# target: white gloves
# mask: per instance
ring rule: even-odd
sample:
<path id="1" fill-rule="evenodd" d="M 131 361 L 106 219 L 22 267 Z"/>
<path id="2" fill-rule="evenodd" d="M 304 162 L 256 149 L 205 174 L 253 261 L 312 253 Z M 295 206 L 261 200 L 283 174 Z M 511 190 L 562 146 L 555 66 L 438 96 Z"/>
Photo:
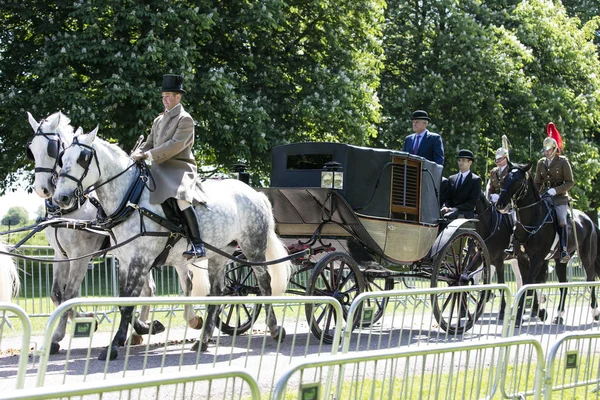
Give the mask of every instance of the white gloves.
<path id="1" fill-rule="evenodd" d="M 551 196 L 555 196 L 557 192 L 556 191 L 554 188 L 550 188 L 546 193 Z"/>
<path id="2" fill-rule="evenodd" d="M 497 203 L 497 202 L 499 198 L 499 194 L 491 194 L 490 197 L 490 201 L 493 203 Z"/>
<path id="3" fill-rule="evenodd" d="M 148 153 L 146 152 L 135 151 L 131 156 L 134 160 L 139 161 L 144 160 L 148 158 Z"/>

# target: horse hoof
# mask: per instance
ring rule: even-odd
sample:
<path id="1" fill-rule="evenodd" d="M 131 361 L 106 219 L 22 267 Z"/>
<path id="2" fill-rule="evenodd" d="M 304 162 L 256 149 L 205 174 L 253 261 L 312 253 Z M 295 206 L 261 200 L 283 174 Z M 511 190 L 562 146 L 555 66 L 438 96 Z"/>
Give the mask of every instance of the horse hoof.
<path id="1" fill-rule="evenodd" d="M 202 329 L 203 325 L 203 321 L 202 317 L 195 316 L 195 317 L 188 322 L 188 325 L 193 329 L 198 330 Z"/>
<path id="2" fill-rule="evenodd" d="M 111 360 L 115 360 L 118 356 L 118 349 L 114 346 L 113 346 L 103 349 L 98 358 L 99 360 L 104 361 L 108 358 L 107 357 L 109 349 L 110 349 L 110 354 L 109 359 Z"/>
<path id="3" fill-rule="evenodd" d="M 272 335 L 272 338 L 277 342 L 283 342 L 286 336 L 286 333 L 285 328 L 279 326 L 275 335 Z"/>
<path id="4" fill-rule="evenodd" d="M 538 317 L 539 317 L 541 321 L 546 321 L 547 317 L 548 317 L 548 313 L 547 313 L 546 309 L 540 309 L 538 312 Z"/>
<path id="5" fill-rule="evenodd" d="M 555 325 L 563 325 L 564 321 L 562 317 L 555 317 L 552 323 Z"/>
<path id="6" fill-rule="evenodd" d="M 139 345 L 143 343 L 143 337 L 139 335 L 135 334 L 132 334 L 131 339 L 131 345 Z"/>
<path id="7" fill-rule="evenodd" d="M 167 329 L 165 327 L 160 321 L 156 320 L 154 321 L 152 321 L 151 328 L 151 330 L 150 330 L 152 334 L 158 334 L 163 332 Z"/>
<path id="8" fill-rule="evenodd" d="M 50 347 L 50 354 L 53 355 L 58 354 L 59 352 L 60 347 L 59 343 L 53 342 Z"/>
<path id="9" fill-rule="evenodd" d="M 199 348 L 201 352 L 205 352 L 208 351 L 208 344 L 204 343 L 199 342 L 201 341 L 196 341 L 193 345 L 191 349 L 191 351 L 192 351 L 198 352 Z"/>

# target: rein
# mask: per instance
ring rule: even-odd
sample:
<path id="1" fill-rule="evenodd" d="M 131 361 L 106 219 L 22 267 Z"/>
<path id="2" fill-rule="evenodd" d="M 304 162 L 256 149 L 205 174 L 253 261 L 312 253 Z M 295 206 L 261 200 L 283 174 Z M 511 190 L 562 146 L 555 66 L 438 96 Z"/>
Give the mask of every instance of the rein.
<path id="1" fill-rule="evenodd" d="M 529 235 L 523 242 L 524 244 L 545 225 L 554 222 L 552 215 L 552 210 L 548 205 L 544 198 L 542 198 L 532 203 L 521 207 L 517 207 L 516 203 L 524 198 L 528 191 L 528 184 L 531 179 L 529 172 L 526 172 L 526 176 L 523 180 L 519 189 L 515 192 L 516 198 L 511 200 L 516 216 L 516 223 Z M 536 206 L 542 202 L 546 210 L 546 215 L 539 225 L 524 225 L 521 221 L 520 211 Z"/>

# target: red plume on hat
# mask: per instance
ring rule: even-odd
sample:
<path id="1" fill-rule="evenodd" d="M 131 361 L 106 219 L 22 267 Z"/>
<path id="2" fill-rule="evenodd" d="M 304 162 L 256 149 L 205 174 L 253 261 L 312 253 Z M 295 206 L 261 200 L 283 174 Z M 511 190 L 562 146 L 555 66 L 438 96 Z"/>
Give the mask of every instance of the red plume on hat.
<path id="1" fill-rule="evenodd" d="M 548 137 L 549 137 L 553 138 L 556 142 L 559 150 L 562 150 L 563 145 L 562 138 L 558 130 L 553 122 L 549 122 L 547 126 L 547 131 Z"/>

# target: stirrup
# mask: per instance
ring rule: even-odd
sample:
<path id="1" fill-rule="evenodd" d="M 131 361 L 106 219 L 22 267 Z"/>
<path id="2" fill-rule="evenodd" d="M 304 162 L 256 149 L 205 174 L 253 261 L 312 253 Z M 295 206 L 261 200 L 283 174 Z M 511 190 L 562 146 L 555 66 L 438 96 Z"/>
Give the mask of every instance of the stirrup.
<path id="1" fill-rule="evenodd" d="M 504 249 L 504 253 L 509 256 L 514 256 L 515 254 L 514 246 L 511 244 L 508 248 Z"/>
<path id="2" fill-rule="evenodd" d="M 560 254 L 560 258 L 559 262 L 561 263 L 565 263 L 569 262 L 571 258 L 568 252 L 564 251 L 563 250 Z"/>
<path id="3" fill-rule="evenodd" d="M 186 251 L 182 254 L 185 259 L 198 258 L 206 257 L 206 253 L 204 245 L 202 242 L 194 244 L 193 242 L 191 245 L 191 249 Z"/>

